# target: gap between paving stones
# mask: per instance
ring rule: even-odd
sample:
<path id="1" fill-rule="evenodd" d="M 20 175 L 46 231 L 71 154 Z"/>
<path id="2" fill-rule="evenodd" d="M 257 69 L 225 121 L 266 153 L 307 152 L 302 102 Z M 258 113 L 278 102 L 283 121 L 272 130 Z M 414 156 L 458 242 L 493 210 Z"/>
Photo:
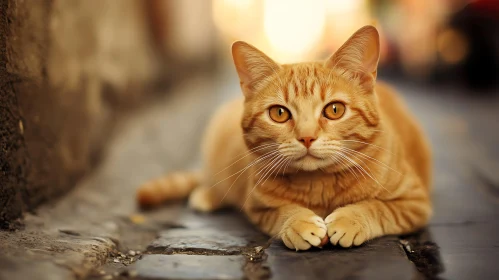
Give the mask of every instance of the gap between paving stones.
<path id="1" fill-rule="evenodd" d="M 265 251 L 271 244 L 271 240 L 262 246 L 241 246 L 225 247 L 220 249 L 192 248 L 187 247 L 183 249 L 177 249 L 182 246 L 182 242 L 178 243 L 172 244 L 172 248 L 165 248 L 154 244 L 159 243 L 157 239 L 149 247 L 134 263 L 127 264 L 123 263 L 124 267 L 119 268 L 114 271 L 97 270 L 86 280 L 95 279 L 107 279 L 105 277 L 112 274 L 115 280 L 117 276 L 127 279 L 136 277 L 149 279 L 150 278 L 155 279 L 158 277 L 168 277 L 165 279 L 175 279 L 179 277 L 189 275 L 190 278 L 200 271 L 204 272 L 203 279 L 211 277 L 218 279 L 268 279 L 271 274 L 270 269 L 266 261 L 268 256 Z M 198 245 L 205 245 L 214 246 L 214 244 L 203 242 L 197 242 Z M 227 272 L 227 267 L 237 265 L 239 265 L 237 269 L 230 267 Z M 216 263 L 216 267 L 210 267 L 209 263 Z M 165 242 L 166 240 L 159 237 L 160 242 Z M 176 231 L 180 235 L 183 231 Z M 208 228 L 204 231 L 211 231 Z M 225 272 L 220 275 L 220 271 Z"/>

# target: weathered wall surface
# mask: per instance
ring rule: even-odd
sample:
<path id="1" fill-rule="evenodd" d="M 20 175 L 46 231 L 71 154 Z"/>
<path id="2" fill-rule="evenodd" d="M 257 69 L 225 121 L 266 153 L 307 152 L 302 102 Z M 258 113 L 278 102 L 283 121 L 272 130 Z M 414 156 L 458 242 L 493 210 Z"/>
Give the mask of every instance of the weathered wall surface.
<path id="1" fill-rule="evenodd" d="M 14 76 L 7 72 L 6 66 L 7 62 L 6 37 L 6 31 L 8 30 L 7 9 L 7 1 L 1 0 L 0 3 L 0 228 L 10 227 L 8 221 L 12 221 L 21 215 L 23 201 L 22 194 L 25 193 L 26 185 L 24 180 L 26 169 L 26 158 L 21 128 L 19 126 L 21 118 L 18 108 L 17 97 L 13 89 Z"/>
<path id="2" fill-rule="evenodd" d="M 121 107 L 135 103 L 143 98 L 143 88 L 157 78 L 158 68 L 157 59 L 151 45 L 142 1 L 134 0 L 105 1 L 17 0 L 0 0 L 0 188 L 0 228 L 9 228 L 12 220 L 20 216 L 22 210 L 29 210 L 48 199 L 61 195 L 92 167 Z"/>

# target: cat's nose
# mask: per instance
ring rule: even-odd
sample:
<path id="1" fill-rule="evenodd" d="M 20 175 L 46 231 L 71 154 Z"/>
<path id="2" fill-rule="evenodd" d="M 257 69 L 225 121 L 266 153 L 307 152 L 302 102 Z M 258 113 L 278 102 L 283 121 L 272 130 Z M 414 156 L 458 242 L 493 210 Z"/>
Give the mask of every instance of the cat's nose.
<path id="1" fill-rule="evenodd" d="M 308 148 L 313 144 L 311 143 L 317 139 L 313 137 L 312 137 L 304 137 L 297 139 L 307 148 Z"/>

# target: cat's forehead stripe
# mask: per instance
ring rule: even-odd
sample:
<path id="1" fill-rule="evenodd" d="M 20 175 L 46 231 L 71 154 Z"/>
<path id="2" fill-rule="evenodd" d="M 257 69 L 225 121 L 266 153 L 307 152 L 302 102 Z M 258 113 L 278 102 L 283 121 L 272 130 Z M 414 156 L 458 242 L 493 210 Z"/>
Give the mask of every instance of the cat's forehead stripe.
<path id="1" fill-rule="evenodd" d="M 288 89 L 287 91 L 288 95 L 286 97 L 286 102 L 287 102 L 289 98 L 294 98 L 296 94 L 295 91 L 294 85 L 290 83 L 289 83 L 287 87 Z"/>
<path id="2" fill-rule="evenodd" d="M 311 91 L 312 92 L 314 96 L 320 96 L 322 99 L 322 93 L 323 89 L 322 91 L 320 84 L 318 82 L 314 82 L 314 84 Z"/>
<path id="3" fill-rule="evenodd" d="M 305 94 L 315 95 L 315 93 L 313 89 L 315 88 L 315 80 L 316 79 L 308 77 L 306 83 L 306 89 Z"/>
<path id="4" fill-rule="evenodd" d="M 329 90 L 328 88 L 331 83 L 327 81 L 326 77 L 324 76 L 329 74 L 325 72 L 316 64 L 295 64 L 293 65 L 286 65 L 289 67 L 286 73 L 287 79 L 287 84 L 282 85 L 285 96 L 284 97 L 287 102 L 292 99 L 302 97 L 306 97 L 315 96 L 321 98 L 322 102 L 326 99 L 326 94 Z"/>
<path id="5" fill-rule="evenodd" d="M 297 97 L 302 91 L 302 87 L 301 82 L 298 76 L 299 75 L 295 75 L 293 79 L 294 88 L 295 92 L 295 97 Z"/>

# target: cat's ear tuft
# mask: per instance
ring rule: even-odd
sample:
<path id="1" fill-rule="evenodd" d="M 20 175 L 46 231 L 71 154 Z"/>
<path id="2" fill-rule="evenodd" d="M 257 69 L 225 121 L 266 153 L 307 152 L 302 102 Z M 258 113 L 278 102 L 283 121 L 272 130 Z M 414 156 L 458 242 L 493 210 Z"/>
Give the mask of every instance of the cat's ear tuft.
<path id="1" fill-rule="evenodd" d="M 240 80 L 241 88 L 246 97 L 254 93 L 256 88 L 265 78 L 277 73 L 280 68 L 280 66 L 262 52 L 253 46 L 243 41 L 237 41 L 232 46 L 232 54 L 235 66 Z"/>
<path id="2" fill-rule="evenodd" d="M 379 33 L 374 26 L 364 26 L 356 32 L 325 62 L 325 66 L 329 68 L 340 69 L 363 75 L 363 79 L 375 80 L 377 75 L 377 69 L 380 53 Z"/>

